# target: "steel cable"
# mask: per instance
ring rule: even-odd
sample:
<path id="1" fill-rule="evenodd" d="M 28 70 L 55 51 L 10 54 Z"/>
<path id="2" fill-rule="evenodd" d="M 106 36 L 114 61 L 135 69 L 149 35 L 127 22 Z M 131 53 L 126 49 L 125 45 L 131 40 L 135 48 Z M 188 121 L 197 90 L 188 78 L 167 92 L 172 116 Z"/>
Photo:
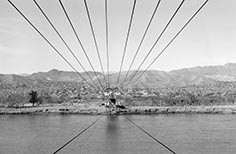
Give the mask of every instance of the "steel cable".
<path id="1" fill-rule="evenodd" d="M 102 88 L 103 88 L 103 86 L 99 78 L 98 77 L 97 73 L 94 68 L 92 63 L 91 62 L 91 61 L 81 41 L 76 31 L 70 18 L 62 2 L 62 0 L 59 0 L 59 2 L 67 19 L 77 39 L 77 40 L 80 45 L 80 46 L 90 65 L 90 66 L 92 69 L 95 75 L 98 80 L 99 83 Z"/>
<path id="2" fill-rule="evenodd" d="M 109 78 L 109 41 L 108 40 L 109 38 L 108 31 L 109 33 L 108 28 L 108 11 L 107 0 L 105 0 L 105 14 L 106 28 L 106 46 L 107 60 L 107 86 L 110 87 Z"/>
<path id="3" fill-rule="evenodd" d="M 156 138 L 141 127 L 136 124 L 136 123 L 131 120 L 126 116 L 126 117 L 132 124 L 143 132 L 154 140 L 161 145 L 166 149 L 172 153 L 175 154 L 177 153 L 165 144 Z"/>
<path id="4" fill-rule="evenodd" d="M 164 52 L 171 44 L 179 35 L 187 26 L 194 18 L 202 9 L 206 4 L 207 4 L 208 0 L 206 0 L 194 14 L 185 24 L 178 32 L 171 40 L 163 49 L 155 58 L 148 66 L 141 74 L 133 83 L 133 84 L 137 82 L 141 77 L 154 63 Z"/>
<path id="5" fill-rule="evenodd" d="M 133 18 L 135 10 L 136 4 L 136 0 L 134 0 L 134 1 L 133 5 L 130 19 L 129 23 L 128 30 L 125 42 L 125 44 L 124 48 L 121 62 L 120 66 L 119 73 L 117 81 L 117 85 L 119 85 L 119 83 L 121 72 L 123 66 L 125 55 L 127 48 L 127 46 L 128 42 L 131 29 Z"/>
<path id="6" fill-rule="evenodd" d="M 127 78 L 131 69 L 136 58 L 140 50 L 142 44 L 145 38 L 151 24 L 153 19 L 156 14 L 158 8 L 160 4 L 161 0 L 158 0 L 158 1 L 154 10 L 147 26 L 145 31 L 139 44 L 135 54 L 130 65 L 128 70 L 122 83 L 124 83 L 124 80 L 125 82 Z"/>
<path id="7" fill-rule="evenodd" d="M 104 76 L 104 80 L 105 79 L 105 75 L 102 62 L 98 46 L 95 34 L 93 27 L 92 21 L 91 18 L 88 7 L 87 0 L 84 0 L 84 3 L 85 7 L 89 22 L 90 28 L 92 32 L 93 39 L 95 46 L 99 61 L 102 72 Z"/>
<path id="8" fill-rule="evenodd" d="M 58 153 L 60 151 L 74 140 L 79 137 L 79 136 L 85 132 L 99 120 L 102 116 L 102 115 L 98 117 L 100 118 L 97 119 L 92 123 L 84 129 L 81 131 L 75 136 L 64 144 L 53 153 L 54 154 Z"/>
<path id="9" fill-rule="evenodd" d="M 82 73 L 79 73 L 75 67 L 61 54 L 52 44 L 34 25 L 19 9 L 9 0 L 8 1 L 19 14 L 27 21 L 40 36 L 47 42 L 60 57 L 74 70 L 90 87 L 94 87 L 80 74 Z"/>
<path id="10" fill-rule="evenodd" d="M 51 21 L 40 6 L 37 2 L 38 1 L 34 0 L 33 1 L 37 7 L 43 15 L 54 30 L 60 38 L 66 47 L 70 52 L 72 55 L 76 60 L 81 67 L 85 72 L 87 76 L 88 76 L 98 89 L 99 89 L 99 87 L 95 82 L 93 79 L 86 70 L 82 64 L 76 56 L 65 40 L 59 32 Z"/>
<path id="11" fill-rule="evenodd" d="M 141 63 L 138 68 L 131 77 L 128 83 L 129 84 L 138 72 L 139 71 L 141 67 L 149 56 L 153 50 L 156 45 L 159 41 L 166 30 L 167 29 L 174 18 L 179 11 L 185 1 L 186 0 L 182 0 L 178 7 L 175 11 L 173 15 L 171 17 L 167 24 L 162 31 L 158 37 L 155 42 L 152 46 L 147 54 Z"/>

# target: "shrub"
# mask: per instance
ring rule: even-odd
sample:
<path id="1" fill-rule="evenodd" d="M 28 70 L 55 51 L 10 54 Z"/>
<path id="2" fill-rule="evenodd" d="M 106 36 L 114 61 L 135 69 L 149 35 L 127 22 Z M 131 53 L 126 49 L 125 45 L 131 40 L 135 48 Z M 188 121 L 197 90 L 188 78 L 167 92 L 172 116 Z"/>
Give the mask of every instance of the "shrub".
<path id="1" fill-rule="evenodd" d="M 23 96 L 24 95 L 14 94 L 13 95 L 9 95 L 7 99 L 6 100 L 7 106 L 10 107 L 19 107 L 26 103 L 28 103 L 28 98 Z"/>

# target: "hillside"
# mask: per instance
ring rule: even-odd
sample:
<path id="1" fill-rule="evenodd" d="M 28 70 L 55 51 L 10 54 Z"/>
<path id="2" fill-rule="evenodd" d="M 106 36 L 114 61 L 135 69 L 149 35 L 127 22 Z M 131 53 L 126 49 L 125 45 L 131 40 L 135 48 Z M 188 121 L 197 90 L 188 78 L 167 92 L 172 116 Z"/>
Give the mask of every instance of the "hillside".
<path id="1" fill-rule="evenodd" d="M 137 82 L 133 83 L 137 78 L 143 71 L 139 71 L 133 81 L 130 85 L 131 87 L 146 88 L 151 88 L 167 86 L 182 86 L 191 85 L 210 84 L 214 84 L 220 81 L 230 81 L 228 82 L 236 81 L 236 64 L 230 63 L 224 65 L 218 66 L 208 66 L 200 67 L 186 68 L 178 70 L 174 70 L 169 72 L 162 71 L 152 70 L 145 72 L 143 76 Z M 61 71 L 54 69 L 47 72 L 42 72 L 34 73 L 30 75 L 20 75 L 4 74 L 0 74 L 0 84 L 5 84 L 20 85 L 25 84 L 25 85 L 45 83 L 56 82 L 77 82 L 77 83 L 82 81 L 81 77 L 77 73 L 73 72 Z M 111 85 L 115 85 L 117 81 L 118 73 L 114 73 L 110 75 L 110 79 Z M 104 83 L 104 79 L 102 73 L 96 72 L 100 80 L 100 81 Z M 92 72 L 87 73 L 96 81 L 96 75 Z M 121 72 L 121 81 L 123 81 L 126 74 L 126 72 Z M 123 85 L 126 86 L 128 83 L 131 76 L 132 72 L 124 83 Z M 90 80 L 86 73 L 82 72 L 82 76 L 88 80 Z"/>
<path id="2" fill-rule="evenodd" d="M 47 72 L 40 72 L 29 75 L 29 77 L 35 80 L 47 81 L 48 82 L 52 81 L 61 82 L 81 82 L 82 78 L 77 74 L 78 73 L 72 72 L 61 71 L 54 69 Z M 95 80 L 96 78 L 95 73 L 91 72 L 86 72 Z M 86 73 L 81 73 L 81 75 L 85 78 L 89 80 L 89 78 Z M 98 72 L 96 72 L 99 78 L 103 77 L 102 76 L 102 74 Z"/>

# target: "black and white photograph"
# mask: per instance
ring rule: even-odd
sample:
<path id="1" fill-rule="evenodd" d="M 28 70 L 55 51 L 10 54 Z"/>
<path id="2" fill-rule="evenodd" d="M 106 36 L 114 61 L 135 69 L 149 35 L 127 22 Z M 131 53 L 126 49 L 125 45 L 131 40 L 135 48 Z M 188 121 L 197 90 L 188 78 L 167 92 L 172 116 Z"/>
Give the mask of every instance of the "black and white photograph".
<path id="1" fill-rule="evenodd" d="M 236 0 L 81 0 L 0 0 L 0 154 L 236 154 L 236 17 Z"/>

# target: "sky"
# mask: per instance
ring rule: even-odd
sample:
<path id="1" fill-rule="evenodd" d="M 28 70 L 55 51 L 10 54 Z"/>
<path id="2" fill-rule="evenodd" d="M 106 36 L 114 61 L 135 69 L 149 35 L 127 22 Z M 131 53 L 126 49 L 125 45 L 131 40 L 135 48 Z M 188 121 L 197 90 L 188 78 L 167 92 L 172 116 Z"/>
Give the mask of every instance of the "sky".
<path id="1" fill-rule="evenodd" d="M 167 71 L 184 68 L 198 66 L 221 65 L 228 63 L 236 63 L 236 0 L 210 0 L 204 8 L 180 35 L 149 69 Z M 6 0 L 0 0 L 0 73 L 6 74 L 11 73 L 15 74 L 43 72 L 53 69 L 72 71 L 71 67 L 64 62 L 56 53 L 24 19 L 20 15 Z M 120 66 L 132 8 L 133 0 L 108 0 L 108 4 L 109 58 L 109 72 L 118 72 Z M 97 53 L 96 51 L 83 0 L 62 0 L 65 7 L 92 63 L 96 71 L 101 71 Z M 37 0 L 38 3 L 61 34 L 87 71 L 92 70 L 61 8 L 58 0 Z M 135 11 L 122 70 L 124 71 L 128 69 L 146 28 L 156 4 L 158 0 L 137 0 Z M 82 69 L 50 26 L 32 0 L 11 0 L 18 7 L 60 52 L 79 72 L 83 72 Z M 137 69 L 145 56 L 182 0 L 162 0 L 148 32 L 141 47 L 138 55 L 132 69 Z M 158 54 L 185 23 L 191 17 L 205 0 L 186 0 L 177 15 L 153 50 L 141 69 L 145 69 Z M 106 41 L 104 3 L 104 0 L 87 0 L 88 5 L 104 69 L 107 73 Z"/>

